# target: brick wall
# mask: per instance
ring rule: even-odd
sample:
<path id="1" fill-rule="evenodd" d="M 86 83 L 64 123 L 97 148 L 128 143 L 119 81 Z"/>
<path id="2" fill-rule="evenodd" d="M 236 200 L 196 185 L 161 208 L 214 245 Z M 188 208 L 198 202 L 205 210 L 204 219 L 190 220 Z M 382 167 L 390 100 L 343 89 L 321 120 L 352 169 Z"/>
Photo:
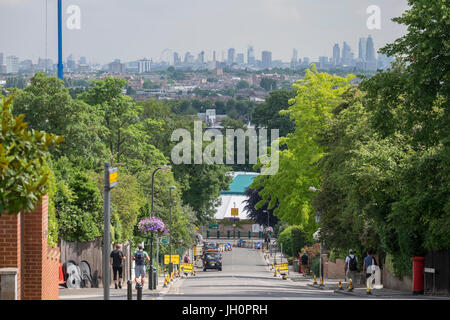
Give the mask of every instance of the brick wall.
<path id="1" fill-rule="evenodd" d="M 58 289 L 58 269 L 59 253 L 49 249 L 47 242 L 48 232 L 48 196 L 44 196 L 38 204 L 33 212 L 22 213 L 18 216 L 4 215 L 0 216 L 0 267 L 15 267 L 19 269 L 18 280 L 18 290 L 21 299 L 26 300 L 37 300 L 58 299 L 59 294 Z M 21 218 L 23 224 L 22 229 L 23 233 L 21 237 Z"/>
<path id="2" fill-rule="evenodd" d="M 343 259 L 336 259 L 336 263 L 334 263 L 328 260 L 327 254 L 323 254 L 322 257 L 323 257 L 324 269 L 324 277 L 327 279 L 343 279 L 345 276 L 344 269 L 345 263 Z"/>
<path id="3" fill-rule="evenodd" d="M 10 215 L 6 213 L 0 216 L 0 268 L 6 268 L 11 267 L 20 269 L 21 265 L 21 252 L 20 215 Z M 17 278 L 18 283 L 17 286 L 17 292 L 21 292 L 21 276 L 19 271 Z M 18 299 L 20 299 L 20 293 L 19 295 Z"/>

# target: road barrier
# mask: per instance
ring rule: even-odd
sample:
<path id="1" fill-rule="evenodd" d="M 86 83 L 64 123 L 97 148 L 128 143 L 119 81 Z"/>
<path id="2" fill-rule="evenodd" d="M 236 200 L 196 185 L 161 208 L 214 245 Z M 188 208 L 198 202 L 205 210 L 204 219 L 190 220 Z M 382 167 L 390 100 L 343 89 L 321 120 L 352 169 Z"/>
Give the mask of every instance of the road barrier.
<path id="1" fill-rule="evenodd" d="M 349 279 L 348 287 L 348 291 L 351 292 L 353 291 L 352 280 L 353 279 Z"/>
<path id="2" fill-rule="evenodd" d="M 193 264 L 189 263 L 181 263 L 181 270 L 185 273 L 193 273 Z"/>

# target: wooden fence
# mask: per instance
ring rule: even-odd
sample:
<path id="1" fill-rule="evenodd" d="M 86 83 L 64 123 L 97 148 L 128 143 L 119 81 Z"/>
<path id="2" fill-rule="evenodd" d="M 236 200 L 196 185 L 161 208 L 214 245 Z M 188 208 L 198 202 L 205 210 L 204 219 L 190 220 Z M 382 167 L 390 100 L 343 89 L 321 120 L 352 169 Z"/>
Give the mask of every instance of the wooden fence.
<path id="1" fill-rule="evenodd" d="M 430 293 L 443 294 L 450 295 L 450 251 L 431 251 L 426 254 L 425 259 L 425 269 L 429 271 L 433 271 L 433 273 L 429 272 L 425 272 L 425 281 L 424 285 L 425 292 Z"/>
<path id="2" fill-rule="evenodd" d="M 102 283 L 103 279 L 103 258 L 102 254 L 103 248 L 102 239 L 101 237 L 89 242 L 66 242 L 62 240 L 60 244 L 61 258 L 61 264 L 72 260 L 78 265 L 83 260 L 89 263 L 91 270 L 91 275 L 93 279 L 93 287 L 103 287 Z M 121 249 L 126 257 L 123 268 L 123 278 L 125 282 L 131 278 L 131 264 L 132 260 L 131 255 L 131 247 L 130 243 L 123 244 Z M 113 274 L 112 269 L 110 266 L 111 282 L 113 284 Z M 111 245 L 111 250 L 114 250 L 113 245 Z"/>

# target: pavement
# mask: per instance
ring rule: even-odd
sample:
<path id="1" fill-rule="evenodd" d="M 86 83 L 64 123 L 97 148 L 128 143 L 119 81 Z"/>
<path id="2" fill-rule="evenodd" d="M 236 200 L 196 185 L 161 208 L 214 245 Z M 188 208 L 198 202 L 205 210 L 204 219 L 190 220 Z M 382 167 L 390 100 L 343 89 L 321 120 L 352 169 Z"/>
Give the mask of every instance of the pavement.
<path id="1" fill-rule="evenodd" d="M 103 288 L 90 288 L 70 289 L 60 286 L 59 293 L 59 300 L 104 300 L 104 293 Z M 184 278 L 184 274 L 178 278 L 176 277 L 164 287 L 164 275 L 158 277 L 158 283 L 155 290 L 150 290 L 148 287 L 148 276 L 146 277 L 142 294 L 142 300 L 149 300 L 156 299 L 162 295 L 167 294 L 175 283 Z M 122 289 L 115 289 L 114 284 L 111 285 L 110 290 L 110 300 L 127 300 L 127 282 L 122 284 Z M 132 300 L 137 300 L 137 291 L 135 288 L 135 283 L 133 280 L 132 287 Z"/>
<path id="2" fill-rule="evenodd" d="M 367 298 L 372 296 L 375 297 L 395 298 L 414 297 L 421 297 L 419 296 L 414 296 L 412 292 L 408 291 L 396 290 L 380 287 L 382 288 L 371 288 L 369 295 L 365 286 L 355 286 L 352 290 L 348 291 L 348 282 L 346 282 L 341 279 L 323 279 L 323 285 L 320 285 L 320 280 L 318 276 L 316 279 L 317 284 L 314 284 L 314 277 L 310 275 L 304 275 L 301 273 L 295 271 L 292 265 L 288 266 L 289 271 L 287 277 L 290 281 L 306 283 L 310 287 L 319 290 L 323 290 L 332 291 L 337 294 L 347 295 L 356 297 Z M 263 251 L 262 254 L 270 272 L 274 273 L 272 265 L 276 263 L 287 263 L 287 259 L 282 257 L 280 252 L 271 255 Z M 446 296 L 435 296 L 426 294 L 421 296 L 428 299 L 445 300 L 450 300 L 450 297 Z M 341 281 L 341 288 L 339 288 L 339 281 Z M 282 278 L 279 274 L 278 277 Z"/>

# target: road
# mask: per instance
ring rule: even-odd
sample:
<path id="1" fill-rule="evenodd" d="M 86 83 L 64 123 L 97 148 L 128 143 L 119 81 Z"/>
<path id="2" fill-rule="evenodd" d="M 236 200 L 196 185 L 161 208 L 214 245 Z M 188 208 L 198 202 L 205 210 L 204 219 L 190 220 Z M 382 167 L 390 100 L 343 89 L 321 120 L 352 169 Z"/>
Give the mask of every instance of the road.
<path id="1" fill-rule="evenodd" d="M 234 247 L 232 252 L 223 252 L 223 271 L 209 270 L 205 272 L 200 269 L 195 277 L 192 276 L 177 282 L 168 293 L 157 298 L 167 300 L 236 300 L 243 299 L 247 300 L 302 299 L 352 299 L 352 297 L 337 294 L 332 291 L 320 290 L 311 287 L 307 285 L 311 280 L 300 281 L 284 280 L 273 277 L 273 273 L 269 269 L 265 263 L 261 252 L 257 250 L 244 248 Z"/>

